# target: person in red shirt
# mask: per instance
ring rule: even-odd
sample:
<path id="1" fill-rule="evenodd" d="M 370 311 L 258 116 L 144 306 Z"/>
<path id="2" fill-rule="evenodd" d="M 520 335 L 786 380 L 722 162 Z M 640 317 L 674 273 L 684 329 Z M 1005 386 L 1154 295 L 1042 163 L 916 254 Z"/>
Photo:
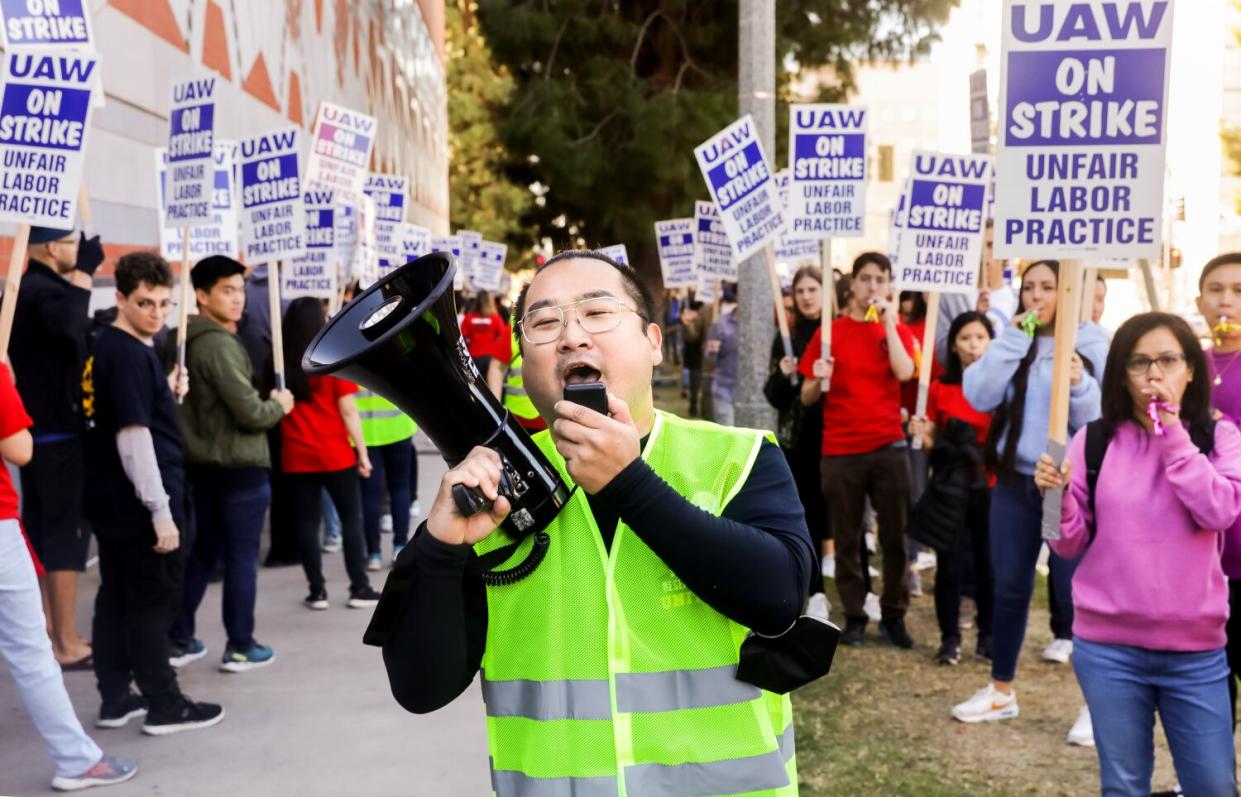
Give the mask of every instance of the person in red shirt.
<path id="1" fill-rule="evenodd" d="M 990 414 L 977 411 L 964 396 L 962 384 L 964 370 L 982 357 L 994 336 L 993 326 L 985 315 L 971 311 L 958 315 L 950 326 L 948 360 L 944 374 L 929 386 L 926 417 L 912 417 L 909 426 L 911 434 L 923 435 L 925 449 L 930 450 L 934 440 L 954 421 L 972 428 L 971 451 L 964 452 L 981 464 L 991 421 Z M 990 659 L 993 592 L 989 538 L 990 490 L 994 483 L 994 475 L 978 473 L 965 505 L 964 524 L 971 546 L 975 574 L 978 636 L 976 656 Z M 935 659 L 941 664 L 952 665 L 959 663 L 961 642 L 959 620 L 960 591 L 963 538 L 958 534 L 951 545 L 937 549 L 937 571 L 934 591 L 936 614 L 941 634 L 941 647 Z M 914 527 L 918 527 L 918 515 L 925 512 L 938 515 L 929 504 L 937 495 L 934 489 L 915 509 Z"/>
<path id="2" fill-rule="evenodd" d="M 816 332 L 802 356 L 798 369 L 805 378 L 801 391 L 802 404 L 812 406 L 823 396 L 822 482 L 837 550 L 836 582 L 847 620 L 841 641 L 851 646 L 861 646 L 867 622 L 864 606 L 866 591 L 862 568 L 863 513 L 868 496 L 877 514 L 879 543 L 884 550 L 880 632 L 891 645 L 906 649 L 914 646 L 903 621 L 909 604 L 904 534 L 912 490 L 900 404 L 900 385 L 914 374 L 912 335 L 899 322 L 897 305 L 892 299 L 891 264 L 887 256 L 869 251 L 858 256 L 852 269 L 852 295 L 846 312 L 833 321 L 830 355 L 823 358 L 820 332 Z M 825 395 L 821 388 L 823 379 L 831 383 Z"/>
<path id="3" fill-rule="evenodd" d="M 289 479 L 291 504 L 296 508 L 296 525 L 303 567 L 309 583 L 309 593 L 303 604 L 308 608 L 321 611 L 329 606 L 322 568 L 318 532 L 321 515 L 321 490 L 326 490 L 340 518 L 345 562 L 350 581 L 349 608 L 364 608 L 376 605 L 380 594 L 369 585 L 362 521 L 360 478 L 370 477 L 371 469 L 354 396 L 358 386 L 332 376 L 310 376 L 301 367 L 302 356 L 315 335 L 326 324 L 326 312 L 320 299 L 305 296 L 291 302 L 283 321 L 285 363 L 288 386 L 296 401 L 293 411 L 281 421 L 281 469 Z"/>

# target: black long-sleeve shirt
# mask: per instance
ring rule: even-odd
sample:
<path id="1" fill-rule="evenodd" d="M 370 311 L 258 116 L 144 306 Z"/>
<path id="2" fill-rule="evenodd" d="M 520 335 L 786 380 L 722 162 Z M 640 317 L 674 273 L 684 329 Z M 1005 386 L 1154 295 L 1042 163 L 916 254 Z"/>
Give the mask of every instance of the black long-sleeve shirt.
<path id="1" fill-rule="evenodd" d="M 609 549 L 619 518 L 643 540 L 698 597 L 727 617 L 760 633 L 775 634 L 785 631 L 799 615 L 812 573 L 812 548 L 797 490 L 783 455 L 775 445 L 764 441 L 746 482 L 718 517 L 698 508 L 676 492 L 641 459 L 635 460 L 594 496 L 586 496 L 605 543 Z M 467 688 L 480 666 L 486 639 L 487 613 L 484 583 L 467 567 L 476 556 L 469 545 L 446 545 L 420 527 L 412 542 L 414 574 L 407 605 L 383 651 L 393 695 L 409 712 L 426 713 L 447 705 Z"/>

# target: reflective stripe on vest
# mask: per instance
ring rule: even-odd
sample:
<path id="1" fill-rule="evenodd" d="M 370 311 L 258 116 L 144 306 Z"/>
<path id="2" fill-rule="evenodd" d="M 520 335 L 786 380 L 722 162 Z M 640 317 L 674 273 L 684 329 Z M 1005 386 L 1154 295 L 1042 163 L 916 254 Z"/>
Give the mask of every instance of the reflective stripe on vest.
<path id="1" fill-rule="evenodd" d="M 380 446 L 393 444 L 412 437 L 417 429 L 416 424 L 392 403 L 366 388 L 361 388 L 355 396 L 355 402 L 359 412 L 364 440 L 368 446 Z"/>
<path id="2" fill-rule="evenodd" d="M 359 415 L 362 420 L 370 420 L 400 418 L 405 414 L 398 409 L 394 408 L 392 409 L 368 410 L 360 411 Z"/>
<path id="3" fill-rule="evenodd" d="M 760 793 L 765 797 L 795 797 L 798 788 L 790 698 L 772 694 L 736 680 L 739 649 L 749 630 L 716 612 L 697 597 L 623 521 L 618 524 L 609 549 L 605 547 L 585 496 L 578 490 L 547 531 L 552 541 L 544 562 L 527 578 L 513 585 L 486 588 L 488 624 L 482 667 L 494 788 L 498 797 L 572 797 Z M 765 434 L 658 414 L 641 456 L 677 493 L 717 517 L 745 484 Z M 540 432 L 533 439 L 571 487 L 572 482 L 548 432 Z M 479 555 L 508 543 L 502 534 L 474 546 Z M 501 568 L 523 560 L 533 544 L 527 538 Z"/>

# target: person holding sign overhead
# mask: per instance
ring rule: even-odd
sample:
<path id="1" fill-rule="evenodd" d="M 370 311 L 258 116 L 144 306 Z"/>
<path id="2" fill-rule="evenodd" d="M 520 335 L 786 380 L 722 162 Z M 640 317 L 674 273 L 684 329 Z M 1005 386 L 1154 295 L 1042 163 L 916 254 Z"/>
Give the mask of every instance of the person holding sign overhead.
<path id="1" fill-rule="evenodd" d="M 87 354 L 88 316 L 94 272 L 105 259 L 99 236 L 89 238 L 72 230 L 34 226 L 30 231 L 27 269 L 18 291 L 9 356 L 18 390 L 33 419 L 34 455 L 22 469 L 23 525 L 47 571 L 42 584 L 51 622 L 52 645 L 57 661 L 66 669 L 89 670 L 92 666 L 90 645 L 78 635 L 75 618 L 75 603 L 78 574 L 85 570 L 91 533 L 82 524 L 84 469 L 81 375 Z"/>
<path id="2" fill-rule="evenodd" d="M 868 497 L 878 516 L 878 538 L 884 552 L 880 632 L 891 645 L 908 650 L 915 645 L 903 623 L 910 599 L 906 577 L 905 531 L 911 495 L 911 481 L 900 409 L 900 384 L 914 376 L 913 338 L 898 321 L 898 307 L 892 296 L 892 266 L 887 256 L 869 251 L 858 256 L 853 265 L 852 295 L 846 312 L 832 322 L 832 357 L 822 359 L 821 330 L 815 332 L 801 358 L 799 370 L 804 378 L 800 395 L 802 404 L 810 408 L 823 398 L 823 421 L 821 478 L 836 547 L 836 581 L 847 620 L 841 642 L 856 647 L 862 644 L 867 621 L 861 551 L 865 502 Z M 822 381 L 830 381 L 828 393 L 822 393 Z"/>
<path id="3" fill-rule="evenodd" d="M 1014 718 L 1019 712 L 1013 682 L 1026 628 L 1036 563 L 1041 545 L 1042 497 L 1031 478 L 1047 441 L 1052 387 L 1053 333 L 1058 301 L 1057 286 L 1060 267 L 1057 261 L 1037 261 L 1028 266 L 1022 276 L 1019 311 L 978 362 L 963 373 L 964 398 L 978 411 L 993 413 L 986 449 L 987 464 L 997 476 L 990 513 L 994 598 L 991 684 L 951 710 L 955 719 L 969 723 Z M 1100 389 L 1095 374 L 1101 374 L 1109 342 L 1099 333 L 1084 325 L 1079 329 L 1071 379 L 1069 421 L 1071 429 L 1080 428 L 1100 414 Z M 1052 554 L 1051 569 L 1064 618 L 1072 618 L 1070 583 L 1075 563 Z M 1088 715 L 1072 738 L 1089 744 Z"/>

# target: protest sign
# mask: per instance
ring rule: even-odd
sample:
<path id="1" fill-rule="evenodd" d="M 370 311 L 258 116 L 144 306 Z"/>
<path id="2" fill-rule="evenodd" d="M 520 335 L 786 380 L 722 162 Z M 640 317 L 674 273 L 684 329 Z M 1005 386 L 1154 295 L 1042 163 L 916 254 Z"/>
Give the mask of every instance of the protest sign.
<path id="1" fill-rule="evenodd" d="M 694 256 L 695 270 L 703 274 L 710 275 L 715 279 L 737 280 L 738 274 L 736 262 L 733 258 L 733 251 L 718 210 L 713 202 L 697 200 L 695 204 L 694 225 Z"/>
<path id="2" fill-rule="evenodd" d="M 478 257 L 483 236 L 478 232 L 467 230 L 457 230 L 457 236 L 460 240 L 460 268 L 464 276 L 465 286 L 469 291 L 478 290 L 475 284 L 479 277 L 478 272 L 479 266 Z"/>
<path id="3" fill-rule="evenodd" d="M 1159 257 L 1162 230 L 1169 61 L 1173 16 L 1173 0 L 1084 0 L 1072 3 L 1025 0 L 1004 0 L 1002 20 L 1002 74 L 997 169 L 995 254 L 997 258 L 1056 259 Z"/>
<path id="4" fill-rule="evenodd" d="M 281 292 L 284 298 L 317 297 L 334 301 L 337 293 L 338 267 L 338 254 L 335 241 L 335 209 L 333 192 L 313 190 L 304 194 L 306 229 L 306 250 L 303 255 L 286 262 L 281 270 Z"/>
<path id="5" fill-rule="evenodd" d="M 364 193 L 375 202 L 375 243 L 381 276 L 404 263 L 402 259 L 401 238 L 407 200 L 408 181 L 407 177 L 372 173 L 367 176 Z"/>
<path id="6" fill-rule="evenodd" d="M 214 183 L 211 197 L 212 211 L 210 223 L 206 225 L 197 225 L 190 228 L 189 260 L 194 262 L 210 255 L 222 255 L 232 258 L 238 257 L 238 222 L 233 167 L 237 143 L 218 140 L 214 141 L 213 164 Z M 182 260 L 184 249 L 181 238 L 181 232 L 176 226 L 172 226 L 164 211 L 165 182 L 167 178 L 167 151 L 164 147 L 154 150 L 157 194 L 161 198 L 156 207 L 159 223 L 160 253 L 168 261 Z"/>
<path id="7" fill-rule="evenodd" d="M 462 263 L 462 243 L 460 235 L 450 236 L 432 236 L 429 251 L 450 254 L 457 267 L 454 277 L 454 291 L 464 290 L 466 285 L 464 271 Z"/>
<path id="8" fill-rule="evenodd" d="M 793 226 L 790 221 L 777 237 L 773 246 L 776 263 L 796 264 L 807 259 L 819 260 L 820 252 L 819 241 L 828 239 L 809 237 L 791 232 Z M 785 169 L 775 173 L 775 180 L 782 207 L 787 211 L 790 198 L 790 187 L 789 170 Z"/>
<path id="9" fill-rule="evenodd" d="M 429 229 L 415 224 L 406 223 L 402 225 L 401 243 L 403 263 L 408 263 L 431 252 L 431 233 Z"/>
<path id="10" fill-rule="evenodd" d="M 617 244 L 601 248 L 599 251 L 603 254 L 611 258 L 620 265 L 631 266 L 628 259 L 627 250 L 624 244 Z"/>
<path id="11" fill-rule="evenodd" d="M 501 289 L 504 272 L 504 266 L 507 254 L 507 245 L 484 240 L 480 242 L 477 267 L 478 279 L 477 286 L 479 290 L 495 293 Z"/>
<path id="12" fill-rule="evenodd" d="M 362 194 L 367 177 L 367 171 L 376 132 L 376 118 L 325 101 L 320 103 L 311 137 L 312 145 L 306 164 L 306 187 L 334 191 L 341 201 L 355 201 Z"/>
<path id="13" fill-rule="evenodd" d="M 976 290 L 981 259 L 987 194 L 991 173 L 991 157 L 983 155 L 952 155 L 916 150 L 912 157 L 911 171 L 906 194 L 908 206 L 898 245 L 899 261 L 894 267 L 893 282 L 896 290 L 966 293 Z"/>
<path id="14" fill-rule="evenodd" d="M 970 95 L 970 115 L 971 151 L 976 154 L 989 154 L 991 150 L 991 124 L 986 69 L 979 69 L 969 75 Z"/>
<path id="15" fill-rule="evenodd" d="M 305 231 L 304 204 L 299 169 L 300 129 L 295 126 L 288 126 L 240 141 L 241 238 L 246 261 L 253 264 L 270 263 L 299 256 L 305 251 Z"/>
<path id="16" fill-rule="evenodd" d="M 167 151 L 168 177 L 164 212 L 168 223 L 175 227 L 212 223 L 215 179 L 214 160 L 214 119 L 216 78 L 208 77 L 172 83 L 169 118 L 170 126 Z"/>
<path id="17" fill-rule="evenodd" d="M 696 147 L 694 153 L 739 263 L 773 240 L 783 226 L 784 220 L 772 176 L 755 123 L 749 114 Z"/>
<path id="18" fill-rule="evenodd" d="M 379 261 L 376 244 L 376 210 L 374 200 L 363 193 L 352 215 L 352 229 L 351 234 L 353 245 L 349 261 L 351 275 L 358 280 L 360 288 L 367 288 L 380 278 Z"/>
<path id="19" fill-rule="evenodd" d="M 3 24 L 0 40 L 6 50 L 18 47 L 61 47 L 89 51 L 95 51 L 86 0 L 0 0 L 0 14 Z"/>
<path id="20" fill-rule="evenodd" d="M 669 289 L 698 286 L 698 280 L 694 265 L 694 238 L 693 233 L 694 221 L 691 217 L 658 221 L 654 223 L 658 254 L 663 275 L 664 288 Z"/>
<path id="21" fill-rule="evenodd" d="M 788 192 L 785 232 L 796 239 L 862 236 L 864 232 L 865 206 L 867 110 L 863 107 L 825 104 L 790 105 Z"/>

